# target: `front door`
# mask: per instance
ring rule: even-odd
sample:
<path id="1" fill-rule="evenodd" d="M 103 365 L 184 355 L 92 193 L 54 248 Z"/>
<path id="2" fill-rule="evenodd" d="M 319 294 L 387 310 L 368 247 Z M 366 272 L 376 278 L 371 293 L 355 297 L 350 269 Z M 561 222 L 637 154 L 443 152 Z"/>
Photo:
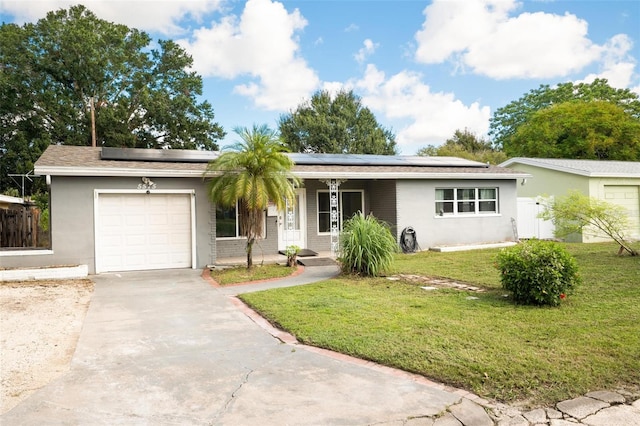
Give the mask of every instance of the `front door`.
<path id="1" fill-rule="evenodd" d="M 289 246 L 294 245 L 302 248 L 306 248 L 306 193 L 304 188 L 297 188 L 296 193 L 295 203 L 288 206 L 287 211 L 280 211 L 278 214 L 278 250 L 284 250 Z"/>

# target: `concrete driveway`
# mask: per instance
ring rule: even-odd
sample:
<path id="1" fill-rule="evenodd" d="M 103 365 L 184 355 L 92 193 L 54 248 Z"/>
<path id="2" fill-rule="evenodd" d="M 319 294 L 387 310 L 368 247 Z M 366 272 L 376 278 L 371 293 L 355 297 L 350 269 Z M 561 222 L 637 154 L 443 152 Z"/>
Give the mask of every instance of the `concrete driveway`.
<path id="1" fill-rule="evenodd" d="M 228 294 L 240 291 L 214 288 L 194 270 L 172 270 L 101 275 L 94 277 L 96 287 L 69 372 L 40 390 L 0 418 L 2 425 L 70 424 L 77 425 L 200 425 L 206 425 L 401 424 L 439 413 L 461 400 L 461 395 L 411 379 L 409 375 L 399 375 L 311 351 L 300 346 L 282 343 L 253 321 L 232 303 Z M 280 285 L 300 284 L 305 278 L 297 278 Z M 314 277 L 312 268 L 308 268 L 308 277 Z"/>

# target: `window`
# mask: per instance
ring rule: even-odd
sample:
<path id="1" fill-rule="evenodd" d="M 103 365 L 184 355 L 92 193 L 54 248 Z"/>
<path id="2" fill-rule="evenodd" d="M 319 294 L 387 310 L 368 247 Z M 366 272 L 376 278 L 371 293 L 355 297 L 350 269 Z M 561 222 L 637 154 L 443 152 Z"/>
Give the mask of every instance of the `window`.
<path id="1" fill-rule="evenodd" d="M 359 190 L 346 190 L 338 192 L 338 198 L 339 226 L 341 230 L 344 221 L 349 219 L 359 211 L 364 211 L 363 191 Z M 318 199 L 318 233 L 329 233 L 331 228 L 331 220 L 330 195 L 328 191 L 318 191 L 317 195 Z"/>
<path id="2" fill-rule="evenodd" d="M 242 212 L 240 214 L 237 203 L 236 206 L 231 208 L 219 206 L 216 206 L 216 238 L 237 238 L 242 236 L 241 222 L 240 220 Z M 263 238 L 265 233 L 264 220 L 264 216 L 262 217 L 263 223 Z"/>
<path id="3" fill-rule="evenodd" d="M 437 188 L 435 195 L 435 213 L 440 216 L 453 215 L 494 214 L 498 213 L 498 188 Z"/>

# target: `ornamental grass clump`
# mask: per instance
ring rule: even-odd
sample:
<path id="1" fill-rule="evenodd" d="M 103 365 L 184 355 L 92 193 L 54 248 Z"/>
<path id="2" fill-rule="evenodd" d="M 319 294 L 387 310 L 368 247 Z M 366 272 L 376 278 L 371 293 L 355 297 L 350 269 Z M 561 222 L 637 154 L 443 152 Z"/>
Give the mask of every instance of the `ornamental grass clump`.
<path id="1" fill-rule="evenodd" d="M 579 284 L 580 280 L 575 259 L 560 245 L 550 241 L 530 240 L 510 248 L 501 250 L 497 258 L 497 266 L 501 273 L 501 279 L 502 287 L 511 292 L 515 302 L 520 304 L 557 306 L 575 286 Z"/>
<path id="2" fill-rule="evenodd" d="M 394 259 L 394 255 L 398 250 L 396 240 L 390 230 L 388 225 L 371 215 L 366 216 L 359 212 L 344 223 L 343 229 L 340 240 L 340 254 L 338 258 L 344 273 L 354 273 L 366 276 L 377 276 L 389 269 Z"/>

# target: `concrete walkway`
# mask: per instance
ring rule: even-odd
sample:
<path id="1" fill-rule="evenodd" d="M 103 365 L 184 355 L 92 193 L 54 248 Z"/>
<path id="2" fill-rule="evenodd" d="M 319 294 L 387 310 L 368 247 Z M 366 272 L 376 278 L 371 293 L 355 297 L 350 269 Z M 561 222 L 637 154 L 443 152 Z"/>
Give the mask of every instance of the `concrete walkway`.
<path id="1" fill-rule="evenodd" d="M 95 290 L 69 372 L 40 390 L 0 418 L 1 425 L 356 425 L 388 425 L 479 426 L 499 424 L 534 424 L 524 414 L 506 407 L 494 406 L 464 391 L 448 388 L 413 375 L 294 343 L 284 343 L 230 296 L 248 291 L 302 284 L 330 277 L 337 272 L 336 267 L 306 267 L 304 274 L 280 280 L 244 286 L 214 288 L 194 270 L 158 271 L 100 275 L 94 277 Z M 627 415 L 638 406 L 612 406 L 629 408 L 616 411 L 615 415 Z M 550 419 L 540 423 L 564 425 L 568 418 Z M 572 405 L 567 410 L 585 411 Z"/>

